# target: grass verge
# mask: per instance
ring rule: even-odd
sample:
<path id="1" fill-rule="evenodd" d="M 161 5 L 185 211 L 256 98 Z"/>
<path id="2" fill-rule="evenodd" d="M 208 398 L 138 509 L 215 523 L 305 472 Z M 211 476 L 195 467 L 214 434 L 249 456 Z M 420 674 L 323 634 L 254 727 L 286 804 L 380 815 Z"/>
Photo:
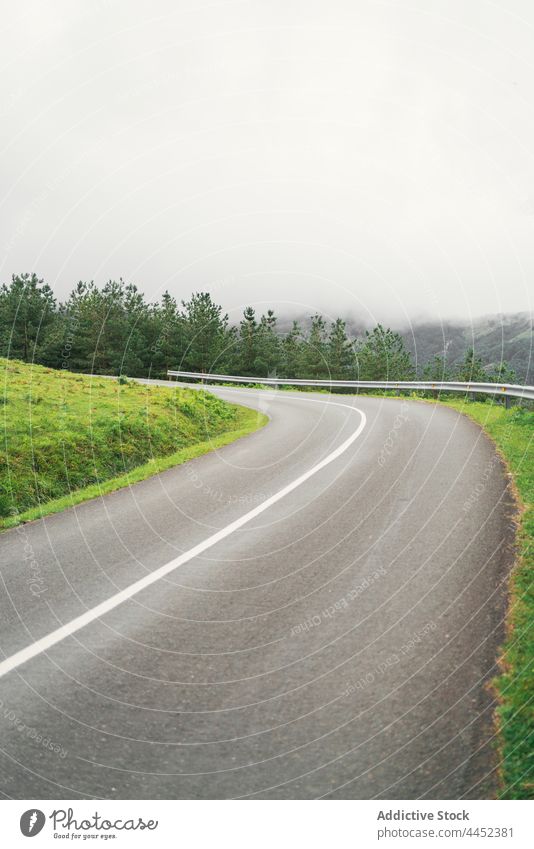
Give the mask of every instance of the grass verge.
<path id="1" fill-rule="evenodd" d="M 0 371 L 4 378 L 0 399 L 3 415 L 3 445 L 0 454 L 0 531 L 42 517 L 134 483 L 227 444 L 256 430 L 266 423 L 267 417 L 254 410 L 222 401 L 209 393 L 170 386 L 141 385 L 131 381 L 109 380 L 0 359 Z"/>
<path id="2" fill-rule="evenodd" d="M 518 549 L 515 567 L 511 576 L 506 640 L 502 650 L 501 663 L 502 674 L 493 681 L 500 703 L 497 711 L 497 722 L 499 733 L 501 799 L 534 799 L 534 554 L 533 550 L 534 530 L 534 412 L 517 406 L 507 410 L 501 405 L 489 402 L 479 403 L 457 399 L 441 402 L 467 415 L 480 425 L 493 440 L 512 474 L 521 508 L 517 538 Z"/>

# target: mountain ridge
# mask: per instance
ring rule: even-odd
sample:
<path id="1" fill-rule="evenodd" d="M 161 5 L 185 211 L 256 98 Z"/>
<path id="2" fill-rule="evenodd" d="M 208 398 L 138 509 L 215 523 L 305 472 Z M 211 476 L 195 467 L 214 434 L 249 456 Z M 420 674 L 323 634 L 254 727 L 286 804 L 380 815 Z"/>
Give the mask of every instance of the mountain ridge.
<path id="1" fill-rule="evenodd" d="M 422 374 L 424 366 L 437 355 L 444 356 L 448 367 L 454 367 L 464 360 L 467 349 L 473 347 L 476 356 L 481 358 L 484 366 L 490 368 L 504 361 L 516 372 L 518 381 L 528 383 L 534 382 L 533 315 L 527 311 L 517 313 L 489 314 L 472 320 L 450 319 L 439 321 L 426 320 L 414 321 L 411 325 L 390 323 L 391 328 L 401 335 L 414 360 L 418 375 Z M 370 327 L 352 316 L 344 318 L 348 335 L 353 339 L 361 338 Z M 283 332 L 289 330 L 293 320 L 297 320 L 303 329 L 308 329 L 310 322 L 309 316 L 300 315 L 293 318 L 285 317 L 278 318 L 278 329 Z"/>

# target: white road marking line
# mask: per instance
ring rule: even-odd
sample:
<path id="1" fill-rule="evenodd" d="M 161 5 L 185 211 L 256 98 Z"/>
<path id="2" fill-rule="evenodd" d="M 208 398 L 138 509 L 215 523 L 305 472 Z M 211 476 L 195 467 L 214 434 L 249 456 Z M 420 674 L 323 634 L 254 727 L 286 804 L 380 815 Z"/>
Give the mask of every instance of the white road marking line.
<path id="1" fill-rule="evenodd" d="M 0 678 L 20 666 L 107 613 L 122 603 L 227 537 L 272 506 L 342 455 L 358 438 L 366 426 L 366 417 L 364 412 L 358 408 L 336 402 L 326 402 L 316 399 L 302 398 L 297 400 L 315 403 L 327 403 L 331 406 L 338 406 L 360 413 L 361 421 L 355 432 L 337 448 L 309 470 L 247 513 L 184 553 L 113 596 L 6 659 L 0 663 Z"/>

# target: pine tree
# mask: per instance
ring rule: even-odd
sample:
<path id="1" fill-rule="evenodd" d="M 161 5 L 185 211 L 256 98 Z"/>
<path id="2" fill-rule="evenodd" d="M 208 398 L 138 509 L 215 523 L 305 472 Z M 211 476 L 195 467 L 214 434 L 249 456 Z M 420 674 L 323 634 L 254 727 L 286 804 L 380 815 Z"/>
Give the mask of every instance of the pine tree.
<path id="1" fill-rule="evenodd" d="M 422 376 L 424 381 L 441 382 L 450 381 L 452 378 L 452 373 L 447 363 L 445 355 L 437 354 L 424 366 Z"/>
<path id="2" fill-rule="evenodd" d="M 276 317 L 272 310 L 268 310 L 267 315 L 262 315 L 257 331 L 257 343 L 256 347 L 257 353 L 254 363 L 255 374 L 264 377 L 275 376 L 280 366 L 280 346 L 278 337 L 276 331 Z"/>
<path id="3" fill-rule="evenodd" d="M 105 317 L 105 311 L 102 294 L 95 285 L 93 281 L 87 282 L 79 281 L 70 294 L 66 303 L 62 306 L 63 332 L 63 367 L 74 371 L 95 372 L 95 362 L 103 366 L 104 370 L 100 372 L 105 374 L 105 363 L 98 362 L 97 352 L 100 330 Z"/>
<path id="4" fill-rule="evenodd" d="M 223 314 L 221 306 L 214 303 L 209 293 L 201 292 L 192 295 L 190 300 L 182 303 L 184 309 L 183 314 L 185 343 L 184 352 L 184 362 L 186 370 L 206 372 L 222 370 L 224 366 L 224 358 L 228 356 L 227 332 L 228 316 Z"/>
<path id="5" fill-rule="evenodd" d="M 471 346 L 467 351 L 464 360 L 457 369 L 456 379 L 461 382 L 488 382 L 488 375 L 485 369 L 481 358 L 476 356 L 473 348 Z"/>
<path id="6" fill-rule="evenodd" d="M 517 383 L 517 375 L 514 369 L 505 361 L 502 361 L 497 364 L 494 364 L 489 371 L 487 379 L 491 382 L 502 384 L 513 384 Z"/>
<path id="7" fill-rule="evenodd" d="M 133 377 L 142 377 L 146 372 L 145 362 L 146 356 L 146 323 L 150 314 L 143 295 L 134 284 L 124 284 L 121 279 L 121 290 L 119 296 L 119 308 L 117 317 L 119 322 L 118 335 L 120 362 L 119 360 L 117 374 L 123 373 Z"/>
<path id="8" fill-rule="evenodd" d="M 301 327 L 297 321 L 293 321 L 292 327 L 282 340 L 280 347 L 280 376 L 287 379 L 296 378 L 300 376 L 301 372 L 301 364 L 303 344 L 303 336 Z"/>
<path id="9" fill-rule="evenodd" d="M 183 319 L 180 314 L 176 300 L 166 290 L 162 295 L 160 303 L 152 305 L 144 323 L 144 327 L 141 331 L 146 341 L 147 351 L 145 358 L 145 368 L 148 374 L 153 377 L 167 377 L 168 370 L 181 368 L 184 351 L 184 336 Z"/>
<path id="10" fill-rule="evenodd" d="M 0 355 L 21 359 L 28 362 L 34 359 L 38 345 L 43 344 L 47 333 L 55 319 L 56 303 L 52 289 L 33 273 L 30 274 L 13 275 L 10 285 L 4 284 L 0 290 Z"/>
<path id="11" fill-rule="evenodd" d="M 238 373 L 244 376 L 256 376 L 256 361 L 258 354 L 258 328 L 254 309 L 250 306 L 245 308 L 239 328 L 238 353 Z"/>
<path id="12" fill-rule="evenodd" d="M 342 319 L 338 318 L 331 325 L 328 341 L 327 359 L 330 372 L 331 379 L 336 380 L 347 380 L 354 379 L 355 355 L 353 344 L 346 334 L 346 324 Z"/>
<path id="13" fill-rule="evenodd" d="M 311 319 L 311 327 L 305 343 L 302 349 L 300 368 L 303 377 L 313 379 L 324 379 L 329 377 L 329 373 L 327 356 L 328 352 L 326 326 L 324 319 L 320 314 L 314 314 Z"/>
<path id="14" fill-rule="evenodd" d="M 360 344 L 357 351 L 357 359 L 359 380 L 388 380 L 395 381 L 408 380 L 413 377 L 414 370 L 410 354 L 405 347 L 402 337 L 397 333 L 378 324 L 371 332 L 366 331 L 364 340 Z"/>

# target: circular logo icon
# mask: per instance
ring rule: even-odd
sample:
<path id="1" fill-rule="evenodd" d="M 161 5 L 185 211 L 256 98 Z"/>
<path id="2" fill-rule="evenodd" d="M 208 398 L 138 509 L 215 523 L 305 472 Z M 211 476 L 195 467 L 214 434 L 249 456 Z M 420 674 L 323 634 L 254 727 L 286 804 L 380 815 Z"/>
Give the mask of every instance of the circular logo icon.
<path id="1" fill-rule="evenodd" d="M 30 809 L 23 813 L 20 819 L 20 828 L 23 835 L 27 837 L 32 837 L 38 834 L 42 829 L 46 820 L 44 813 L 40 810 L 36 809 Z"/>

